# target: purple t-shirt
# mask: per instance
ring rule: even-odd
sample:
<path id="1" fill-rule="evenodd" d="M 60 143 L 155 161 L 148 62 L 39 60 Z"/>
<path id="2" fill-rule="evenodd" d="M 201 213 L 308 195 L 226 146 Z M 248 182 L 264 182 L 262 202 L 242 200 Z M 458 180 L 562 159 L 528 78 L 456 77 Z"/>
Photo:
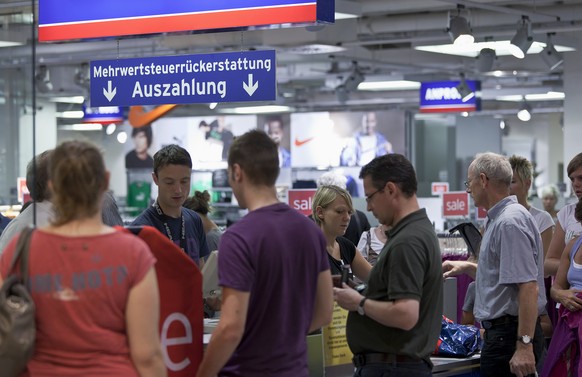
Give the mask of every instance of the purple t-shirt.
<path id="1" fill-rule="evenodd" d="M 286 204 L 279 203 L 252 211 L 232 226 L 223 234 L 219 248 L 218 268 L 220 285 L 250 293 L 246 325 L 242 340 L 231 358 L 219 374 L 221 376 L 262 376 L 295 377 L 308 376 L 306 336 L 311 322 L 319 272 L 329 269 L 324 237 L 315 223 Z"/>

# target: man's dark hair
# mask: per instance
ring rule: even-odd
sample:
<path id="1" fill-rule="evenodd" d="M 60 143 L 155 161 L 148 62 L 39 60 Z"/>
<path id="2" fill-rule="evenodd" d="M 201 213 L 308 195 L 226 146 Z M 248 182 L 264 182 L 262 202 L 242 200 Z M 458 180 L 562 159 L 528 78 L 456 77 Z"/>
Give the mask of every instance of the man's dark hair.
<path id="1" fill-rule="evenodd" d="M 32 200 L 36 202 L 41 202 L 50 199 L 51 193 L 48 186 L 49 176 L 49 161 L 53 151 L 52 149 L 43 152 L 35 157 L 34 168 L 32 159 L 27 165 L 26 180 L 26 184 L 31 196 Z"/>
<path id="2" fill-rule="evenodd" d="M 275 122 L 279 123 L 281 128 L 283 129 L 284 127 L 284 123 L 281 115 L 273 115 L 271 116 L 266 117 L 266 125 L 269 127 L 271 123 L 275 123 Z"/>
<path id="3" fill-rule="evenodd" d="M 140 133 L 142 132 L 145 134 L 147 141 L 148 148 L 150 147 L 152 143 L 153 135 L 151 125 L 146 125 L 141 127 L 132 129 L 132 135 L 131 133 L 132 138 L 136 136 Z"/>
<path id="4" fill-rule="evenodd" d="M 257 130 L 252 130 L 236 138 L 230 148 L 228 156 L 228 163 L 229 167 L 238 164 L 252 183 L 258 185 L 274 186 L 279 173 L 278 148 L 276 144 L 265 132 Z"/>
<path id="5" fill-rule="evenodd" d="M 373 185 L 376 189 L 381 189 L 385 186 L 387 182 L 392 182 L 396 184 L 407 198 L 412 197 L 417 191 L 417 180 L 414 168 L 408 159 L 404 156 L 400 154 L 388 154 L 375 158 L 361 169 L 359 178 L 363 179 L 370 175 Z"/>
<path id="6" fill-rule="evenodd" d="M 192 166 L 192 161 L 190 155 L 187 150 L 175 144 L 171 144 L 164 147 L 154 154 L 154 166 L 153 164 L 154 174 L 157 176 L 159 169 L 164 167 L 168 165 L 180 165 L 189 167 L 191 170 Z"/>

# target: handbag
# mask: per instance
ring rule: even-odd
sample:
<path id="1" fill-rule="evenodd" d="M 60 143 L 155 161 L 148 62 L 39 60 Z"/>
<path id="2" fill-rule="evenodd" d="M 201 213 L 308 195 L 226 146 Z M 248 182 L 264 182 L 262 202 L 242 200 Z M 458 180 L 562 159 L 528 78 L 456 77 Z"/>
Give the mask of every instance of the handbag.
<path id="1" fill-rule="evenodd" d="M 35 342 L 35 306 L 32 298 L 27 289 L 29 249 L 33 228 L 27 227 L 20 234 L 7 276 L 0 289 L 0 377 L 16 377 L 25 370 L 27 364 L 33 353 Z M 18 261 L 20 263 L 19 274 L 15 273 Z"/>

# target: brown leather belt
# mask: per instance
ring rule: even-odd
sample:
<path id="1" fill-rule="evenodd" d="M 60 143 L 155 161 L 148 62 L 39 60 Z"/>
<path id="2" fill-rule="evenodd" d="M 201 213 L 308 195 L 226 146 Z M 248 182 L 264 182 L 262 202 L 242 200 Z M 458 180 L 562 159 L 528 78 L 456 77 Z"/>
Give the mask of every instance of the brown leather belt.
<path id="1" fill-rule="evenodd" d="M 400 355 L 387 353 L 367 353 L 363 354 L 358 354 L 354 355 L 352 360 L 356 368 L 363 366 L 367 364 L 378 363 L 386 363 L 390 364 L 405 363 L 420 363 L 425 362 L 421 359 L 404 355 Z"/>

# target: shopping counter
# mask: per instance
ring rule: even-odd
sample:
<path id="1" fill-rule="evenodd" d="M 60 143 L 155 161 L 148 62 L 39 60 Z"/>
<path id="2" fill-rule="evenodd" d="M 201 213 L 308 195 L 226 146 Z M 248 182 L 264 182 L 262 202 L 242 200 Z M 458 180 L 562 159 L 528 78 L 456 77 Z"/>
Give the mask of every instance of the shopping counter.
<path id="1" fill-rule="evenodd" d="M 466 377 L 479 376 L 480 358 L 480 354 L 476 354 L 471 357 L 467 358 L 431 357 L 433 364 L 433 376 L 445 377 L 454 376 L 462 376 Z M 316 372 L 310 369 L 310 377 L 353 377 L 354 368 L 353 365 L 347 364 L 324 368 L 324 374 Z"/>

